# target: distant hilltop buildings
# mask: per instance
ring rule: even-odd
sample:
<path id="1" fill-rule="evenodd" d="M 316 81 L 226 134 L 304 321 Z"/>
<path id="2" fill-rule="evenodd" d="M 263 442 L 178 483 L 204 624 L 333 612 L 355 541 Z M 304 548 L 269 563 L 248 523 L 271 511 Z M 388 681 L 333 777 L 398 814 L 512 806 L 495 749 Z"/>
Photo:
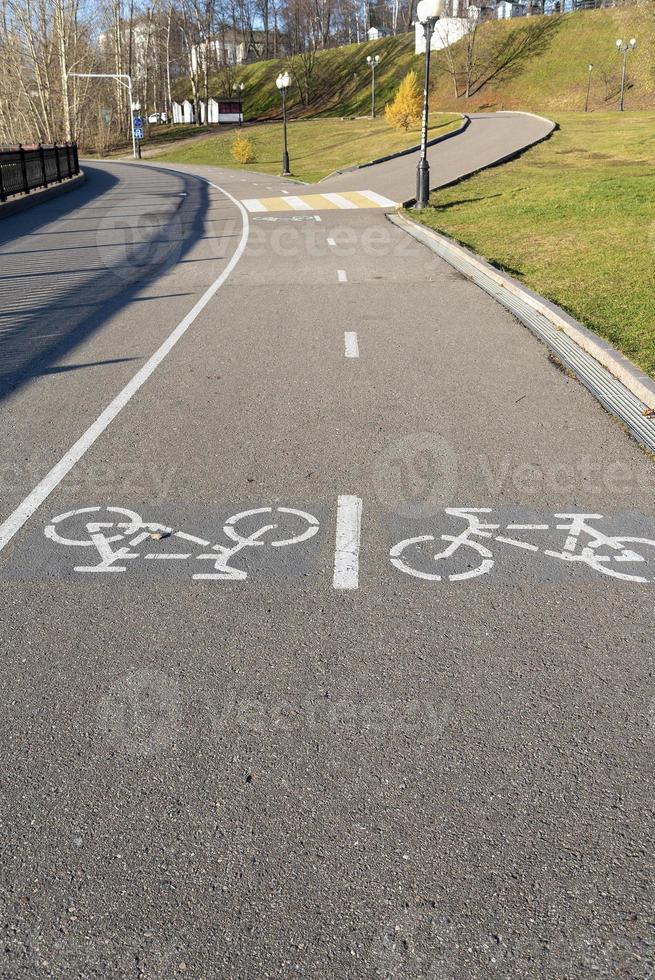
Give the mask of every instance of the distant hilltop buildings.
<path id="1" fill-rule="evenodd" d="M 217 67 L 228 65 L 237 65 L 262 59 L 265 54 L 265 34 L 261 31 L 252 30 L 246 33 L 229 29 L 224 29 L 210 39 L 193 45 L 191 49 L 192 70 L 198 71 L 204 68 L 205 61 L 208 56 L 210 71 Z"/>
<path id="2" fill-rule="evenodd" d="M 437 23 L 432 37 L 431 50 L 439 50 L 454 44 L 468 33 L 473 25 L 489 20 L 553 14 L 599 6 L 599 0 L 446 0 L 444 15 Z M 425 42 L 422 24 L 415 22 L 415 53 L 425 53 Z"/>

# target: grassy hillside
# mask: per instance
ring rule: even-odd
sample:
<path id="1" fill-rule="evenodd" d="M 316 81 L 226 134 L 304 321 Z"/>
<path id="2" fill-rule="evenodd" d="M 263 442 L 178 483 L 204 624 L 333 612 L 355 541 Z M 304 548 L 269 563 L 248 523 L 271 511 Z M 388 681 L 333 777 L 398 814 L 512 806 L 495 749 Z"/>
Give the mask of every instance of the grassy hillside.
<path id="1" fill-rule="evenodd" d="M 594 64 L 590 107 L 595 110 L 617 106 L 621 63 L 615 48 L 616 37 L 638 37 L 638 47 L 629 59 L 627 106 L 633 108 L 655 107 L 655 0 L 647 0 L 641 5 L 576 13 L 560 17 L 526 18 L 484 24 L 476 40 L 473 95 L 466 99 L 463 44 L 453 45 L 449 53 L 437 52 L 433 59 L 432 108 L 463 111 L 479 109 L 517 108 L 537 111 L 576 110 L 584 107 L 589 61 Z M 414 37 L 412 33 L 373 42 L 330 49 L 316 54 L 309 84 L 308 105 L 301 100 L 298 84 L 291 84 L 289 103 L 292 116 L 359 116 L 370 112 L 370 70 L 365 62 L 368 54 L 379 54 L 381 59 L 376 75 L 379 108 L 391 99 L 405 73 L 412 68 L 422 71 L 422 58 L 414 55 Z M 264 119 L 279 116 L 280 101 L 274 80 L 281 69 L 288 68 L 300 75 L 303 70 L 297 61 L 270 60 L 228 69 L 212 79 L 211 91 L 219 95 L 228 94 L 234 82 L 245 82 L 245 117 Z M 527 31 L 534 35 L 523 51 L 503 66 L 509 50 L 525 42 Z M 189 83 L 182 78 L 174 91 L 178 98 L 191 96 Z M 458 69 L 457 94 L 449 64 L 453 62 Z"/>
<path id="2" fill-rule="evenodd" d="M 639 46 L 628 58 L 628 87 L 626 91 L 626 107 L 635 109 L 655 107 L 655 2 L 650 0 L 640 6 L 580 12 L 560 17 L 540 17 L 485 24 L 476 43 L 479 64 L 475 75 L 484 79 L 498 69 L 509 47 L 530 29 L 534 34 L 534 46 L 501 70 L 467 100 L 461 95 L 455 96 L 452 76 L 447 70 L 448 59 L 443 52 L 437 56 L 432 100 L 442 108 L 523 109 L 542 111 L 580 110 L 584 108 L 588 76 L 588 62 L 593 64 L 590 108 L 596 110 L 616 107 L 619 95 L 622 60 L 615 48 L 615 39 L 637 37 Z M 463 66 L 462 43 L 451 49 L 457 66 Z M 465 80 L 460 72 L 459 89 L 461 94 Z"/>
<path id="3" fill-rule="evenodd" d="M 393 130 L 383 118 L 337 119 L 322 118 L 292 121 L 288 126 L 289 150 L 292 174 L 303 180 L 313 182 L 340 168 L 369 161 L 374 158 L 420 143 L 420 133 L 418 125 L 406 133 Z M 236 132 L 223 132 L 157 153 L 154 158 L 171 162 L 220 166 L 274 174 L 280 174 L 282 133 L 280 123 L 276 122 L 247 127 L 243 131 L 250 138 L 255 150 L 255 160 L 252 164 L 240 166 L 231 156 L 231 147 Z M 429 123 L 429 138 L 441 135 L 461 124 L 461 114 L 432 114 Z"/>
<path id="4" fill-rule="evenodd" d="M 484 172 L 457 185 L 432 194 L 431 208 L 421 214 L 421 221 L 467 245 L 570 312 L 575 317 L 615 345 L 644 370 L 655 378 L 655 295 L 652 282 L 655 229 L 652 204 L 655 199 L 655 111 L 630 113 L 558 114 L 561 129 L 548 140 L 511 163 Z"/>
<path id="5" fill-rule="evenodd" d="M 309 84 L 310 96 L 308 105 L 303 105 L 297 84 L 292 84 L 289 95 L 289 107 L 292 115 L 364 115 L 370 113 L 371 85 L 371 73 L 366 61 L 366 56 L 378 54 L 381 60 L 376 73 L 376 88 L 380 107 L 390 100 L 403 77 L 418 60 L 414 54 L 414 33 L 357 45 L 350 45 L 317 52 Z M 301 71 L 301 67 L 291 59 L 262 61 L 229 69 L 213 77 L 211 89 L 219 95 L 227 94 L 234 82 L 245 83 L 244 110 L 246 118 L 266 118 L 280 115 L 280 96 L 274 82 L 279 72 L 286 69 Z M 190 97 L 190 87 L 187 81 L 181 79 L 174 91 L 177 97 Z"/>

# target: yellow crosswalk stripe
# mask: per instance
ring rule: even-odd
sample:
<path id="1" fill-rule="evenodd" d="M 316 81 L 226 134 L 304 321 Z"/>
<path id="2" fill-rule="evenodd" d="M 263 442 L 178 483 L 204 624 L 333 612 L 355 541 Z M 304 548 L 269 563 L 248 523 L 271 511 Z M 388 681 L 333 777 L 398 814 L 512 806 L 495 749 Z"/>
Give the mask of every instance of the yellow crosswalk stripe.
<path id="1" fill-rule="evenodd" d="M 250 213 L 274 212 L 296 212 L 301 213 L 310 210 L 337 210 L 370 209 L 394 206 L 394 202 L 371 191 L 346 191 L 336 194 L 332 193 L 320 194 L 295 195 L 290 198 L 284 197 L 277 197 L 244 199 L 242 203 Z"/>
<path id="2" fill-rule="evenodd" d="M 343 192 L 341 196 L 352 202 L 359 208 L 378 208 L 382 206 L 376 203 L 359 192 Z"/>
<path id="3" fill-rule="evenodd" d="M 301 195 L 301 199 L 307 203 L 312 209 L 319 210 L 329 210 L 338 209 L 338 205 L 328 200 L 321 194 L 312 194 L 310 195 Z"/>
<path id="4" fill-rule="evenodd" d="M 283 197 L 279 198 L 267 198 L 262 200 L 261 203 L 265 206 L 267 211 L 275 210 L 280 211 L 291 211 L 295 210 L 290 202 L 286 198 Z"/>

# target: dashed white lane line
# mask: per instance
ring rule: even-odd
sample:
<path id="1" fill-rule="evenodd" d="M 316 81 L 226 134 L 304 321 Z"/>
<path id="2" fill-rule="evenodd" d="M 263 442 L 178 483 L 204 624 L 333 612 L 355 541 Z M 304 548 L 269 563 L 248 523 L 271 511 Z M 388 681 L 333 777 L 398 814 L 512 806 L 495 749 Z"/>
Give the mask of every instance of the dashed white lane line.
<path id="1" fill-rule="evenodd" d="M 189 312 L 162 344 L 77 441 L 4 522 L 0 526 L 0 553 L 11 540 L 92 446 L 149 378 L 197 318 L 228 278 L 245 251 L 249 230 L 249 221 L 247 212 L 243 205 L 228 192 L 205 178 L 198 177 L 227 197 L 239 209 L 242 219 L 242 231 L 239 244 L 222 272 L 207 289 Z"/>
<path id="2" fill-rule="evenodd" d="M 347 278 L 346 271 L 344 270 L 338 270 L 337 272 L 337 276 L 338 282 L 343 283 L 347 282 Z"/>
<path id="3" fill-rule="evenodd" d="M 347 358 L 359 358 L 359 353 L 358 338 L 356 332 L 344 332 L 345 356 Z"/>
<path id="4" fill-rule="evenodd" d="M 327 238 L 327 242 L 330 247 L 336 248 L 336 241 L 332 238 Z"/>
<path id="5" fill-rule="evenodd" d="M 346 495 L 338 497 L 335 545 L 335 553 L 333 583 L 334 589 L 353 590 L 359 587 L 359 562 L 361 526 L 362 500 L 355 496 Z"/>

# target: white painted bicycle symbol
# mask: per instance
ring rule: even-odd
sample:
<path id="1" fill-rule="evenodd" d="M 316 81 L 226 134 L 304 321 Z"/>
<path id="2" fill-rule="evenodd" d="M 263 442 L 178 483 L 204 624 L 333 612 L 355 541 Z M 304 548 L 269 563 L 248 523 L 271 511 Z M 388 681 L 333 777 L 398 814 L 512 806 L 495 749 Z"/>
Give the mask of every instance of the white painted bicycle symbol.
<path id="1" fill-rule="evenodd" d="M 608 535 L 592 525 L 591 521 L 603 520 L 603 514 L 558 513 L 553 516 L 564 523 L 555 524 L 553 530 L 567 532 L 561 550 L 542 548 L 532 543 L 508 536 L 504 531 L 539 532 L 551 531 L 551 524 L 508 524 L 500 534 L 501 524 L 485 523 L 482 515 L 492 514 L 492 508 L 445 508 L 445 514 L 467 522 L 459 534 L 423 535 L 403 540 L 391 548 L 390 557 L 393 566 L 407 575 L 431 581 L 462 581 L 490 573 L 495 563 L 494 556 L 487 542 L 494 541 L 529 552 L 540 552 L 547 556 L 566 562 L 583 564 L 604 575 L 630 582 L 647 583 L 655 579 L 632 573 L 631 563 L 642 563 L 655 556 L 648 553 L 648 549 L 655 548 L 655 540 L 640 537 Z M 438 571 L 426 570 L 425 550 L 427 545 L 435 544 L 439 548 L 439 542 L 445 542 L 446 546 L 432 554 L 427 564 L 442 562 L 442 566 L 453 557 L 467 566 L 464 570 L 442 574 Z"/>
<path id="2" fill-rule="evenodd" d="M 140 515 L 129 509 L 109 506 L 104 508 L 98 506 L 77 509 L 55 517 L 45 529 L 45 536 L 55 543 L 66 547 L 95 549 L 99 561 L 95 564 L 75 566 L 74 571 L 80 573 L 124 573 L 127 569 L 127 562 L 142 559 L 156 561 L 184 561 L 191 559 L 213 562 L 213 569 L 193 574 L 193 580 L 221 580 L 244 581 L 249 576 L 245 570 L 231 567 L 228 562 L 245 549 L 267 546 L 279 548 L 300 544 L 318 534 L 319 522 L 313 515 L 298 509 L 283 507 L 259 507 L 234 514 L 223 523 L 222 532 L 232 544 L 212 544 L 209 540 L 154 522 L 144 521 Z M 186 551 L 146 550 L 145 545 L 170 536 L 184 543 Z M 189 544 L 208 551 L 198 554 L 188 550 Z M 245 528 L 254 524 L 249 533 Z"/>
<path id="3" fill-rule="evenodd" d="M 234 567 L 233 560 L 243 552 L 242 559 L 255 549 L 293 547 L 314 538 L 320 528 L 318 519 L 302 509 L 280 506 L 263 506 L 241 511 L 220 522 L 224 542 L 217 542 L 147 519 L 127 508 L 94 506 L 72 510 L 51 519 L 44 532 L 49 541 L 66 548 L 84 549 L 90 560 L 73 568 L 77 574 L 120 574 L 142 559 L 147 562 L 192 562 L 193 580 L 246 581 L 250 572 L 243 567 Z M 470 580 L 489 574 L 495 566 L 494 543 L 547 559 L 584 566 L 604 576 L 635 583 L 655 583 L 655 539 L 605 532 L 596 525 L 604 516 L 596 513 L 556 513 L 554 523 L 502 523 L 493 520 L 491 508 L 449 507 L 443 513 L 465 525 L 457 533 L 427 534 L 404 539 L 390 549 L 391 564 L 405 575 L 433 582 Z M 361 517 L 361 499 L 349 496 L 338 497 L 333 588 L 346 589 L 358 588 Z M 253 562 L 251 572 L 262 564 Z"/>

